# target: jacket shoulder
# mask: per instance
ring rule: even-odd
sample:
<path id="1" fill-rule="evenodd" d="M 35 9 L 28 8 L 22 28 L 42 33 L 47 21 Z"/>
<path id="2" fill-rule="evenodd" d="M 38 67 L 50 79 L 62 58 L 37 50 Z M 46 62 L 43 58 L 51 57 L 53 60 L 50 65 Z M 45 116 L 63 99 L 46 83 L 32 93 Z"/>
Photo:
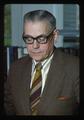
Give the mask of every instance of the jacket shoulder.
<path id="1" fill-rule="evenodd" d="M 54 65 L 58 65 L 58 63 L 61 67 L 61 64 L 65 72 L 66 71 L 68 74 L 71 73 L 79 73 L 79 57 L 77 56 L 73 56 L 75 55 L 69 54 L 64 52 L 59 49 L 57 49 L 55 50 L 54 59 Z M 70 73 L 68 73 L 68 72 L 69 72 Z"/>
<path id="2" fill-rule="evenodd" d="M 17 65 L 15 64 L 19 65 L 18 64 L 28 63 L 26 62 L 31 61 L 31 57 L 30 59 L 29 55 L 27 55 L 25 56 L 20 58 L 12 63 L 12 65 Z"/>
<path id="3" fill-rule="evenodd" d="M 77 64 L 78 63 L 79 65 L 79 57 L 77 56 L 75 56 L 71 54 L 66 53 L 59 48 L 58 47 L 55 51 L 55 57 L 59 56 L 57 57 L 59 57 L 61 61 L 65 62 L 67 64 L 68 63 L 72 63 Z"/>
<path id="4" fill-rule="evenodd" d="M 27 65 L 31 63 L 32 60 L 29 56 L 28 54 L 27 56 L 25 56 L 21 58 L 20 58 L 12 63 L 10 66 L 9 72 L 10 71 L 16 71 L 14 70 L 18 71 L 17 70 L 25 69 Z"/>

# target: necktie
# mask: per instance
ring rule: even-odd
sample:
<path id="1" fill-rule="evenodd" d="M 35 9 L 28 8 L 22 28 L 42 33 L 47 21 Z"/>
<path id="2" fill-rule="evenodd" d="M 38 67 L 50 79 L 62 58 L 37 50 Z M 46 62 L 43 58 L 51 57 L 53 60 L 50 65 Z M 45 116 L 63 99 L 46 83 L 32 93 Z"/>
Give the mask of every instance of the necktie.
<path id="1" fill-rule="evenodd" d="M 38 63 L 35 68 L 36 70 L 33 81 L 32 86 L 30 93 L 30 99 L 31 107 L 32 115 L 37 115 L 37 109 L 40 99 L 41 90 L 42 86 L 42 77 L 41 70 L 42 66 L 41 68 L 41 63 Z"/>

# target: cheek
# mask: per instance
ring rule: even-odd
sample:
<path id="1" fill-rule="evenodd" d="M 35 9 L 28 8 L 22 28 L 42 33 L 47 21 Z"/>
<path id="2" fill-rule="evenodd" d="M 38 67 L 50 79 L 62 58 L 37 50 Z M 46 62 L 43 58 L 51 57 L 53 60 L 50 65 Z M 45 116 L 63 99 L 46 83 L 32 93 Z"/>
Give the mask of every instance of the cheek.
<path id="1" fill-rule="evenodd" d="M 32 50 L 32 46 L 30 45 L 26 45 L 27 50 L 28 52 Z"/>
<path id="2" fill-rule="evenodd" d="M 53 44 L 49 43 L 47 44 L 42 47 L 42 48 L 44 52 L 44 54 L 48 54 L 52 51 L 53 47 Z"/>
<path id="3" fill-rule="evenodd" d="M 53 41 L 52 41 L 48 43 L 46 47 L 46 50 L 51 51 L 52 51 L 54 45 Z"/>

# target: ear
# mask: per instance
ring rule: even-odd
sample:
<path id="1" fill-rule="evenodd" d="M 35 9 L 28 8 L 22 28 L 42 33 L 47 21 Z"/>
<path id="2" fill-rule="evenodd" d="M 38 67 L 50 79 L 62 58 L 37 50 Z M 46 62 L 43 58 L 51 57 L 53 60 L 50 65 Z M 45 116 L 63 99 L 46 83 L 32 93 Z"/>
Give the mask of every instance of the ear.
<path id="1" fill-rule="evenodd" d="M 57 41 L 57 39 L 59 35 L 59 32 L 56 28 L 53 32 L 54 36 L 54 41 Z"/>

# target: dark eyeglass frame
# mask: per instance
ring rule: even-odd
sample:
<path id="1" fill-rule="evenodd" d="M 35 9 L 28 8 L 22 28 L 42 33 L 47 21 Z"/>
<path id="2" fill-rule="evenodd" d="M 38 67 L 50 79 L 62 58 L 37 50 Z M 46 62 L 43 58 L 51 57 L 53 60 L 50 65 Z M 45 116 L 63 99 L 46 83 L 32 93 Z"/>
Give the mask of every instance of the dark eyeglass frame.
<path id="1" fill-rule="evenodd" d="M 47 35 L 40 35 L 36 37 L 33 37 L 29 35 L 24 36 L 24 33 L 22 36 L 23 39 L 26 44 L 33 44 L 35 39 L 39 44 L 46 44 L 48 42 L 49 38 L 52 34 L 53 32 L 56 28 L 55 28 Z M 28 37 L 32 39 L 32 42 L 28 43 L 27 40 Z M 41 42 L 39 40 L 40 37 L 44 37 L 45 40 Z"/>

